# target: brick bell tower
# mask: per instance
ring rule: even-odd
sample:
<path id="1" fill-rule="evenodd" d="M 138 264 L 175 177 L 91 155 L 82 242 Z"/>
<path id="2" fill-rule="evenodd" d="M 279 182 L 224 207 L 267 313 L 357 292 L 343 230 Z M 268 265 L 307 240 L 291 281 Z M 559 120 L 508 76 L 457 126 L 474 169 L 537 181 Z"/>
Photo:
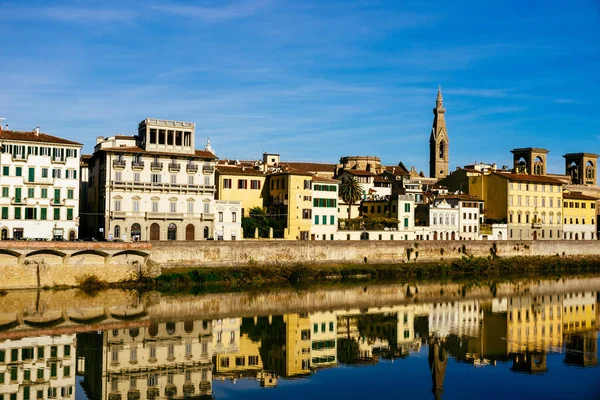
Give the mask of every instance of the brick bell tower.
<path id="1" fill-rule="evenodd" d="M 445 178 L 448 174 L 449 158 L 449 140 L 446 127 L 445 114 L 445 108 L 443 108 L 443 100 L 440 86 L 438 90 L 436 101 L 436 108 L 433 109 L 434 119 L 430 139 L 430 176 L 439 179 Z"/>

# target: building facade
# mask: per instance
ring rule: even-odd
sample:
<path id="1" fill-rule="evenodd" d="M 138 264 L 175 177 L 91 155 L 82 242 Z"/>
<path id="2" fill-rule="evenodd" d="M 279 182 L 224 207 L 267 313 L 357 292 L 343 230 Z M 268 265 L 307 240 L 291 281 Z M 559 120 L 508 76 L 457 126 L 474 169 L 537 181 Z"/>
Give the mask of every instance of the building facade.
<path id="1" fill-rule="evenodd" d="M 596 198 L 578 193 L 570 192 L 563 192 L 563 239 L 570 240 L 589 240 L 596 239 Z"/>
<path id="2" fill-rule="evenodd" d="M 2 239 L 40 238 L 73 240 L 79 236 L 79 160 L 82 144 L 39 132 L 39 127 L 31 132 L 0 130 L 0 162 L 1 166 L 0 185 L 2 192 L 0 199 L 1 216 L 0 233 Z"/>
<path id="3" fill-rule="evenodd" d="M 251 209 L 256 207 L 263 208 L 268 197 L 267 176 L 265 172 L 243 166 L 216 165 L 216 172 L 217 187 L 216 198 L 219 200 L 232 200 L 241 202 L 241 206 L 243 211 L 243 216 L 248 216 Z"/>
<path id="4" fill-rule="evenodd" d="M 87 162 L 87 204 L 81 204 L 86 208 L 89 218 L 85 225 L 89 230 L 85 236 L 127 241 L 146 240 L 200 240 L 214 237 L 215 157 L 209 143 L 204 150 L 194 150 L 195 123 L 152 119 L 146 119 L 140 123 L 137 136 L 116 136 L 107 138 L 99 137 L 92 156 Z"/>
<path id="5" fill-rule="evenodd" d="M 338 214 L 337 210 L 338 204 L 339 186 L 340 182 L 329 178 L 321 178 L 316 176 L 312 178 L 312 197 L 313 205 L 312 209 L 313 217 L 313 223 L 310 230 L 311 240 L 335 240 L 335 235 L 338 229 Z"/>
<path id="6" fill-rule="evenodd" d="M 274 236 L 290 240 L 309 240 L 313 217 L 312 216 L 312 197 L 313 193 L 312 184 L 312 175 L 301 171 L 287 171 L 269 175 L 269 190 L 268 213 L 271 218 L 276 218 L 285 222 L 281 232 L 276 232 Z"/>
<path id="7" fill-rule="evenodd" d="M 216 200 L 214 203 L 215 216 L 214 229 L 215 240 L 243 240 L 243 235 L 241 221 L 243 213 L 242 208 L 242 204 L 240 201 L 226 200 Z"/>

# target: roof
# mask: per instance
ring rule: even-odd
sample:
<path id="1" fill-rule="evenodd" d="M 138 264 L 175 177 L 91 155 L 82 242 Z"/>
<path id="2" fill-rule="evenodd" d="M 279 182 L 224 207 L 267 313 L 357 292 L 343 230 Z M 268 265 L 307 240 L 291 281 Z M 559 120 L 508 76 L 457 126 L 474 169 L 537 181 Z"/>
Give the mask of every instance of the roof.
<path id="1" fill-rule="evenodd" d="M 379 176 L 375 176 L 374 178 L 374 182 L 385 183 L 387 183 L 392 184 L 393 182 L 391 180 L 383 178 Z"/>
<path id="2" fill-rule="evenodd" d="M 596 198 L 591 196 L 583 195 L 582 193 L 572 192 L 566 192 L 568 193 L 563 193 L 563 199 L 585 200 L 595 201 L 599 199 Z"/>
<path id="3" fill-rule="evenodd" d="M 518 148 L 511 150 L 511 153 L 530 152 L 538 153 L 542 153 L 546 154 L 550 152 L 546 149 L 542 148 L 536 148 L 530 147 L 528 148 Z"/>
<path id="4" fill-rule="evenodd" d="M 484 201 L 475 196 L 463 193 L 459 193 L 461 194 L 445 194 L 436 196 L 436 200 L 441 199 L 454 199 L 466 201 Z"/>
<path id="5" fill-rule="evenodd" d="M 340 172 L 340 174 L 346 172 L 353 175 L 358 176 L 376 176 L 372 172 L 364 170 L 356 170 L 350 169 L 346 169 Z"/>
<path id="6" fill-rule="evenodd" d="M 313 181 L 316 182 L 323 182 L 327 183 L 340 184 L 341 182 L 340 180 L 327 178 L 323 177 L 315 176 L 313 176 Z"/>
<path id="7" fill-rule="evenodd" d="M 286 165 L 293 169 L 311 172 L 326 172 L 335 173 L 335 169 L 336 165 L 334 164 L 323 163 L 301 162 L 281 162 L 279 166 L 284 166 Z"/>
<path id="8" fill-rule="evenodd" d="M 0 139 L 5 140 L 36 142 L 50 143 L 71 145 L 82 146 L 82 144 L 77 142 L 68 140 L 54 136 L 43 133 L 36 134 L 35 132 L 16 131 L 4 130 L 0 130 Z"/>
<path id="9" fill-rule="evenodd" d="M 568 153 L 563 155 L 564 158 L 579 157 L 598 158 L 599 156 L 598 154 L 592 153 L 583 152 L 581 153 Z"/>
<path id="10" fill-rule="evenodd" d="M 260 176 L 264 177 L 267 175 L 261 171 L 246 167 L 235 166 L 231 166 L 217 165 L 215 168 L 218 173 L 224 175 L 233 175 L 256 176 Z"/>
<path id="11" fill-rule="evenodd" d="M 308 176 L 313 177 L 314 175 L 310 173 L 304 171 L 292 169 L 288 169 L 290 170 L 285 170 L 283 171 L 270 174 L 271 176 L 286 175 L 297 175 Z"/>
<path id="12" fill-rule="evenodd" d="M 147 151 L 139 147 L 135 146 L 126 146 L 124 147 L 118 147 L 100 148 L 99 152 L 100 151 L 111 153 L 136 153 L 141 154 L 161 156 L 184 157 L 195 157 L 213 160 L 217 158 L 214 154 L 208 151 L 202 150 L 196 150 L 194 155 L 181 153 L 176 153 L 153 151 Z"/>
<path id="13" fill-rule="evenodd" d="M 538 175 L 519 174 L 513 173 L 498 172 L 494 172 L 495 175 L 501 176 L 515 182 L 543 183 L 553 184 L 558 185 L 558 184 L 562 185 L 565 183 L 560 180 L 546 176 Z"/>
<path id="14" fill-rule="evenodd" d="M 402 162 L 400 162 L 398 166 L 385 166 L 385 170 L 390 173 L 394 175 L 405 176 L 409 176 L 410 174 L 409 170 L 406 168 Z"/>

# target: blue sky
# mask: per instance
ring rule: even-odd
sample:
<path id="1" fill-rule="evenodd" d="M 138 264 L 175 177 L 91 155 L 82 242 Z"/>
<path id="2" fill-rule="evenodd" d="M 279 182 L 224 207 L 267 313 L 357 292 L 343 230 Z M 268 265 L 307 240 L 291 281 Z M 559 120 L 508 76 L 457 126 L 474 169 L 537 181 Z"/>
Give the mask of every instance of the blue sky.
<path id="1" fill-rule="evenodd" d="M 533 146 L 549 148 L 549 171 L 563 172 L 562 153 L 588 151 L 600 153 L 600 118 L 598 110 L 600 91 L 600 1 L 545 1 L 507 0 L 500 2 L 470 1 L 398 1 L 228 0 L 168 1 L 164 0 L 132 1 L 0 1 L 0 113 L 12 129 L 29 130 L 40 124 L 42 131 L 83 142 L 90 153 L 96 136 L 136 133 L 138 122 L 148 117 L 195 121 L 197 148 L 209 137 L 220 158 L 259 159 L 263 151 L 280 153 L 285 160 L 336 162 L 344 155 L 378 155 L 386 165 L 402 162 L 428 172 L 428 144 L 438 84 L 442 86 L 450 141 L 450 168 L 477 161 L 510 164 L 512 148 Z"/>

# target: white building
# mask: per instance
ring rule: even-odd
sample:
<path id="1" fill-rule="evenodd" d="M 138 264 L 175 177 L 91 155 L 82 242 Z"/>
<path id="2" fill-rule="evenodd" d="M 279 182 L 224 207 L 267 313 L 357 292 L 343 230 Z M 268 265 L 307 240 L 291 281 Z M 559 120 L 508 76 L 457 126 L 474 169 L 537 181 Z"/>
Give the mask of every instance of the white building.
<path id="1" fill-rule="evenodd" d="M 214 204 L 215 182 L 214 169 L 216 158 L 208 142 L 205 150 L 196 150 L 194 146 L 195 123 L 147 119 L 139 124 L 137 136 L 98 137 L 93 156 L 81 168 L 87 168 L 87 203 L 82 205 L 90 216 L 83 224 L 88 237 L 104 237 L 108 239 L 139 240 L 199 240 L 214 237 Z"/>
<path id="2" fill-rule="evenodd" d="M 483 317 L 483 313 L 479 305 L 479 300 L 467 300 L 454 302 L 438 303 L 431 306 L 429 317 L 429 329 L 430 335 L 433 333 L 442 338 L 452 334 L 459 336 L 469 336 L 474 337 L 479 335 L 480 322 Z"/>
<path id="3" fill-rule="evenodd" d="M 454 240 L 458 239 L 458 235 L 459 227 L 458 223 L 459 219 L 459 214 L 458 205 L 451 205 L 445 198 L 441 197 L 435 199 L 429 208 L 429 218 L 432 235 L 432 240 Z"/>
<path id="4" fill-rule="evenodd" d="M 393 196 L 392 201 L 392 212 L 397 211 L 395 216 L 399 222 L 398 227 L 399 235 L 401 240 L 415 240 L 415 197 L 408 195 L 399 195 L 397 196 Z"/>
<path id="5" fill-rule="evenodd" d="M 36 399 L 42 400 L 51 399 L 66 399 L 75 397 L 76 356 L 76 347 L 75 334 L 71 335 L 63 335 L 32 337 L 16 340 L 7 340 L 0 342 L 0 378 L 0 398 L 17 400 Z"/>
<path id="6" fill-rule="evenodd" d="M 310 231 L 311 236 L 311 240 L 334 240 L 338 227 L 338 205 L 339 187 L 340 181 L 332 179 L 313 176 L 312 194 L 313 208 L 312 207 L 313 220 Z"/>
<path id="7" fill-rule="evenodd" d="M 1 239 L 13 238 L 18 239 L 23 238 L 68 239 L 72 240 L 78 237 L 79 215 L 79 158 L 82 145 L 76 142 L 41 133 L 38 128 L 31 132 L 12 131 L 0 129 L 0 143 L 1 151 L 0 158 L 1 170 L 0 183 L 2 194 L 0 201 L 2 220 L 0 224 Z"/>
<path id="8" fill-rule="evenodd" d="M 309 314 L 309 318 L 311 329 L 311 368 L 320 368 L 335 365 L 337 365 L 337 315 L 332 312 L 318 312 Z"/>
<path id="9" fill-rule="evenodd" d="M 242 205 L 241 201 L 225 200 L 216 200 L 214 203 L 214 209 L 216 214 L 216 218 L 214 224 L 214 228 L 215 240 L 242 240 L 243 238 L 241 223 L 242 216 Z"/>
<path id="10" fill-rule="evenodd" d="M 433 239 L 448 240 L 476 240 L 480 238 L 480 227 L 483 217 L 481 212 L 483 209 L 483 202 L 476 197 L 464 194 L 445 194 L 436 197 L 430 207 L 430 228 L 434 232 Z"/>

